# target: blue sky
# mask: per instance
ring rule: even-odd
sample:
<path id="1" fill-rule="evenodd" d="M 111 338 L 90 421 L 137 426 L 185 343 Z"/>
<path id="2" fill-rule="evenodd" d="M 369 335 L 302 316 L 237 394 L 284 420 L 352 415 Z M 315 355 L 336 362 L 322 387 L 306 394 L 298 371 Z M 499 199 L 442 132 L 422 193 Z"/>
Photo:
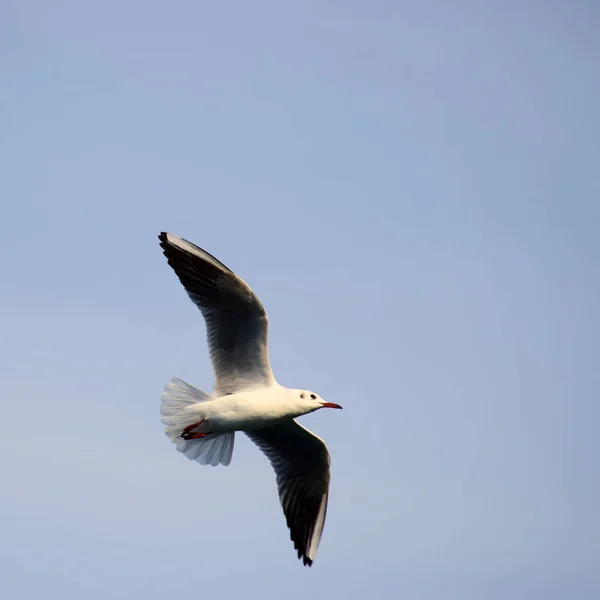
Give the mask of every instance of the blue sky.
<path id="1" fill-rule="evenodd" d="M 4 598 L 116 599 L 258 594 L 263 598 L 558 599 L 593 599 L 600 594 L 599 340 L 600 106 L 598 7 L 591 2 L 357 1 L 247 2 L 22 0 L 0 4 L 0 197 L 2 202 L 0 356 L 4 410 L 0 425 L 0 584 Z M 325 439 L 332 455 L 332 483 L 327 525 L 314 567 L 306 570 L 296 559 L 278 502 L 274 476 L 265 457 L 240 435 L 230 468 L 204 468 L 179 456 L 164 435 L 158 412 L 161 389 L 174 374 L 208 391 L 213 382 L 201 318 L 162 257 L 156 236 L 162 229 L 184 237 L 212 252 L 251 284 L 269 311 L 271 360 L 277 379 L 284 385 L 310 388 L 346 410 L 310 414 L 301 422 Z"/>

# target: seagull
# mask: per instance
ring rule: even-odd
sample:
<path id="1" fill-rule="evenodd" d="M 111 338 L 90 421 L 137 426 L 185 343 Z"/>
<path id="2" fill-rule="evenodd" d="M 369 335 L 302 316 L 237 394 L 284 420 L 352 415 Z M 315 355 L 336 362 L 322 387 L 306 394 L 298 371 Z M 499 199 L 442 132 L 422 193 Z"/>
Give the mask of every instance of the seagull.
<path id="1" fill-rule="evenodd" d="M 162 231 L 158 237 L 164 254 L 193 303 L 199 308 L 205 321 L 209 351 L 215 376 L 215 384 L 211 395 L 177 378 L 172 378 L 161 397 L 161 413 L 166 435 L 186 457 L 204 465 L 229 465 L 233 454 L 235 431 L 244 432 L 268 458 L 275 472 L 280 501 L 298 558 L 307 566 L 312 565 L 321 537 L 326 517 L 330 478 L 330 456 L 324 441 L 297 422 L 295 418 L 323 408 L 342 409 L 340 405 L 325 401 L 311 390 L 286 388 L 278 384 L 271 369 L 268 352 L 268 318 L 261 301 L 241 278 L 209 253 L 186 240 Z"/>

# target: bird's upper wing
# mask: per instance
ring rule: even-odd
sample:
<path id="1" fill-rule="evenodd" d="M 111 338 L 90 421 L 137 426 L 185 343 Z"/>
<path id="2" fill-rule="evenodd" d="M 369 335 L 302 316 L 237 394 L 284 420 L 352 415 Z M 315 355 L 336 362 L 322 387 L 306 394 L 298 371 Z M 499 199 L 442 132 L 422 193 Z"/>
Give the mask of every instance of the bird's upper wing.
<path id="1" fill-rule="evenodd" d="M 209 348 L 216 380 L 215 393 L 222 395 L 235 392 L 257 383 L 267 385 L 275 382 L 269 361 L 267 344 L 268 332 L 268 321 L 266 311 L 258 298 L 243 280 L 210 254 L 184 239 L 162 232 L 159 236 L 160 244 L 167 259 L 192 300 L 201 311 L 206 323 Z"/>
<path id="2" fill-rule="evenodd" d="M 330 458 L 325 442 L 292 419 L 281 424 L 245 433 L 260 448 L 270 461 L 275 471 L 280 500 L 295 549 L 305 565 L 311 565 L 316 553 L 322 533 L 326 517 L 330 476 Z"/>

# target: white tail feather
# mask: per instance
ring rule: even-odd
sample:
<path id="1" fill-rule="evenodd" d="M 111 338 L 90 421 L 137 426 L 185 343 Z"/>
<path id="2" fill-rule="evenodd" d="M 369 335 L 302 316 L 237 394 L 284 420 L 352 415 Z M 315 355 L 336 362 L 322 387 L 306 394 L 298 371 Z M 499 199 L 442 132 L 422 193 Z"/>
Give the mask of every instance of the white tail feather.
<path id="1" fill-rule="evenodd" d="M 181 436 L 185 428 L 204 418 L 204 414 L 201 403 L 213 400 L 210 395 L 196 388 L 177 378 L 172 378 L 170 383 L 166 387 L 161 399 L 161 421 L 166 425 L 165 432 L 171 441 L 177 445 L 177 450 L 190 459 L 205 465 L 216 466 L 220 464 L 226 466 L 230 464 L 234 445 L 234 432 L 221 434 L 210 434 L 204 438 L 183 440 Z"/>
<path id="2" fill-rule="evenodd" d="M 235 434 L 233 432 L 222 434 L 211 434 L 204 438 L 189 440 L 181 440 L 177 445 L 177 450 L 182 453 L 188 458 L 204 465 L 216 466 L 220 464 L 227 466 L 230 464 L 233 452 Z"/>

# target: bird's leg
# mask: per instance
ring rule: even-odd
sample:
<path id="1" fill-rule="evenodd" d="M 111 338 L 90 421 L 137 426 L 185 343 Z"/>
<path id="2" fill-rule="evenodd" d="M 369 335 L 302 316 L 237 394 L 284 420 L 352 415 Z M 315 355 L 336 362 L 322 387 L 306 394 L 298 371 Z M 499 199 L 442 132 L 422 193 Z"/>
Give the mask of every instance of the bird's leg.
<path id="1" fill-rule="evenodd" d="M 183 433 L 181 437 L 185 440 L 190 440 L 203 438 L 209 435 L 209 433 L 205 433 L 199 432 L 197 433 Z"/>
<path id="2" fill-rule="evenodd" d="M 197 439 L 206 437 L 210 433 L 206 432 L 207 433 L 201 432 L 191 433 L 192 430 L 199 426 L 207 420 L 202 418 L 201 420 L 186 427 L 182 432 L 181 437 L 185 440 Z"/>

